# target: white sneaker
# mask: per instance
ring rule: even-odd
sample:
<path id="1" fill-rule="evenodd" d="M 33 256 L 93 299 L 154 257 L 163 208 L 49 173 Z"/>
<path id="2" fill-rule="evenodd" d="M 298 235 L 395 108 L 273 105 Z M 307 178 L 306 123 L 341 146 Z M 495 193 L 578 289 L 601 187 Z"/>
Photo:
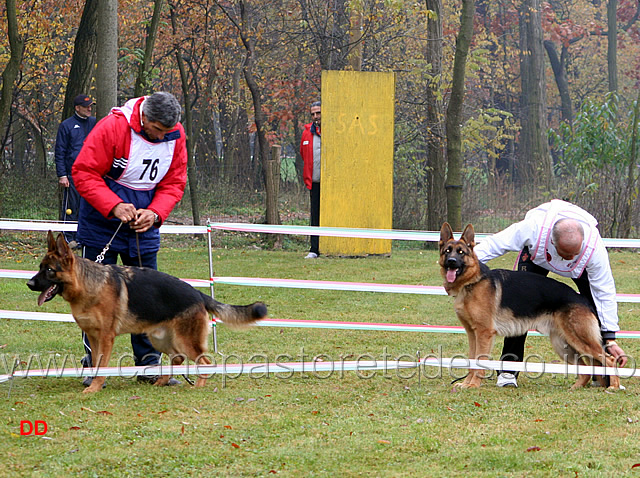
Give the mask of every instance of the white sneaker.
<path id="1" fill-rule="evenodd" d="M 318 257 L 318 254 L 317 254 L 313 252 L 309 252 L 305 258 L 306 259 L 314 259 Z"/>
<path id="2" fill-rule="evenodd" d="M 517 388 L 517 380 L 516 376 L 512 373 L 504 372 L 498 375 L 496 386 L 500 387 L 512 387 Z"/>

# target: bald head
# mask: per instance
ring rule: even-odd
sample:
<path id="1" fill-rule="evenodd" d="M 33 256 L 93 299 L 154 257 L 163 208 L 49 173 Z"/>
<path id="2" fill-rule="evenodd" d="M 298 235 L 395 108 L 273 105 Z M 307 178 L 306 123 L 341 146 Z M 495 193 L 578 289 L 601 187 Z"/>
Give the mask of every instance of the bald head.
<path id="1" fill-rule="evenodd" d="M 555 223 L 552 229 L 552 241 L 559 255 L 566 260 L 571 260 L 581 252 L 584 235 L 583 229 L 580 223 L 573 219 L 561 219 Z"/>

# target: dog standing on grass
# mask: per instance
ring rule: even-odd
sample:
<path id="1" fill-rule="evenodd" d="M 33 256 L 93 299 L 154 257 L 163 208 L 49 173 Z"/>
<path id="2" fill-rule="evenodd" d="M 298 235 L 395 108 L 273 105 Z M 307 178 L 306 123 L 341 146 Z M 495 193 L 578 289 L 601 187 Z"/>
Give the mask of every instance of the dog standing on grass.
<path id="1" fill-rule="evenodd" d="M 95 367 L 104 367 L 109 364 L 115 337 L 122 334 L 135 334 L 146 333 L 155 349 L 170 356 L 173 365 L 179 365 L 187 358 L 198 364 L 211 364 L 207 356 L 210 313 L 215 314 L 227 325 L 237 327 L 253 323 L 267 316 L 267 306 L 259 302 L 245 306 L 228 305 L 218 302 L 175 277 L 152 269 L 101 264 L 76 256 L 69 247 L 61 233 L 54 239 L 53 233 L 48 231 L 48 251 L 41 262 L 39 272 L 26 283 L 31 290 L 42 292 L 38 298 L 38 306 L 60 294 L 71 306 L 71 312 L 77 324 L 88 336 L 92 351 L 92 362 Z M 105 377 L 98 376 L 83 392 L 90 393 L 101 390 Z M 172 376 L 164 375 L 154 383 L 158 386 L 165 385 Z M 195 386 L 204 386 L 207 378 L 199 377 Z"/>
<path id="2" fill-rule="evenodd" d="M 489 359 L 495 336 L 520 336 L 532 328 L 548 335 L 554 350 L 563 360 L 571 364 L 596 364 L 614 368 L 616 364 L 613 356 L 607 353 L 602 346 L 599 322 L 588 301 L 566 284 L 534 273 L 509 271 L 501 269 L 492 270 L 478 260 L 474 252 L 475 238 L 473 226 L 468 224 L 459 240 L 455 240 L 450 225 L 445 222 L 441 229 L 439 245 L 440 251 L 439 263 L 447 294 L 454 297 L 454 309 L 468 336 L 470 359 Z M 459 388 L 479 387 L 484 376 L 484 370 L 471 369 Z M 582 387 L 590 383 L 591 375 L 580 375 L 571 389 Z M 611 374 L 609 389 L 620 389 L 619 377 Z"/>

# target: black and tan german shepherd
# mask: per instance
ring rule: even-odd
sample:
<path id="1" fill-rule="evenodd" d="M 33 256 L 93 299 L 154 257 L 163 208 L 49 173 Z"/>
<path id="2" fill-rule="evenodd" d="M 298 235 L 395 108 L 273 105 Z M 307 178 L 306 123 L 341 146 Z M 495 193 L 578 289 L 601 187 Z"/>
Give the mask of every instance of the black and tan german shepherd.
<path id="1" fill-rule="evenodd" d="M 562 359 L 572 364 L 604 364 L 608 367 L 615 367 L 615 357 L 606 353 L 602 345 L 599 322 L 589 302 L 567 285 L 539 274 L 498 269 L 492 270 L 478 260 L 474 252 L 475 238 L 473 225 L 467 225 L 459 241 L 454 239 L 452 229 L 448 223 L 444 223 L 441 229 L 439 245 L 440 251 L 439 261 L 445 289 L 449 295 L 454 297 L 454 309 L 468 336 L 470 358 L 489 360 L 495 336 L 521 336 L 531 328 L 548 335 L 554 350 Z M 479 387 L 484 376 L 484 370 L 472 370 L 459 386 L 463 388 Z M 591 375 L 580 375 L 572 388 L 583 387 L 590 382 Z M 610 389 L 619 389 L 619 376 L 610 375 Z"/>
<path id="2" fill-rule="evenodd" d="M 41 293 L 38 299 L 38 306 L 59 294 L 71 305 L 71 312 L 77 324 L 88 336 L 92 352 L 93 367 L 105 367 L 109 363 L 115 337 L 122 334 L 147 334 L 152 344 L 158 351 L 168 354 L 173 365 L 179 365 L 187 358 L 199 364 L 211 364 L 210 359 L 206 357 L 210 320 L 209 313 L 216 314 L 226 325 L 235 326 L 247 325 L 266 317 L 267 307 L 259 302 L 245 306 L 228 305 L 214 300 L 178 278 L 152 269 L 99 264 L 77 256 L 72 251 L 61 233 L 54 239 L 53 233 L 48 231 L 48 251 L 41 262 L 39 272 L 26 283 L 30 289 Z M 95 377 L 91 385 L 83 391 L 89 393 L 101 390 L 105 377 Z M 155 385 L 165 385 L 171 376 L 163 376 L 156 381 Z M 207 378 L 199 377 L 195 386 L 204 386 Z"/>

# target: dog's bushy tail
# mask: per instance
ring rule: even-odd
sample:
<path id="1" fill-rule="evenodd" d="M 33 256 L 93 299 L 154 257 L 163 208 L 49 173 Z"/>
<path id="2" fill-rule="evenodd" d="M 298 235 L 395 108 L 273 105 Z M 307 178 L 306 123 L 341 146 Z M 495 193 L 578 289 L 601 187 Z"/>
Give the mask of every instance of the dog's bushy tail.
<path id="1" fill-rule="evenodd" d="M 231 305 L 219 302 L 204 294 L 205 300 L 205 308 L 216 317 L 222 320 L 225 325 L 232 327 L 239 327 L 251 325 L 255 322 L 264 318 L 267 316 L 267 308 L 265 304 L 261 302 L 257 302 L 245 306 Z"/>

